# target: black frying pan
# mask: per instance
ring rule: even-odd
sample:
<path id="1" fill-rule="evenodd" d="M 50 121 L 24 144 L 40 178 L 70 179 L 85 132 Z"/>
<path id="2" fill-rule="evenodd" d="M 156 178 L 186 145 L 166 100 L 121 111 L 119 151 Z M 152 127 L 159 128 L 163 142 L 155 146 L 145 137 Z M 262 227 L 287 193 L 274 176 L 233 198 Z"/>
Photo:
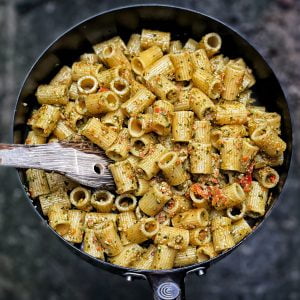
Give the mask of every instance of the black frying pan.
<path id="1" fill-rule="evenodd" d="M 23 143 L 27 132 L 26 122 L 30 113 L 36 104 L 34 93 L 38 85 L 49 81 L 63 65 L 71 65 L 73 61 L 77 60 L 80 54 L 92 51 L 92 45 L 119 34 L 126 42 L 131 33 L 139 32 L 144 28 L 154 29 L 172 32 L 172 39 L 178 39 L 185 41 L 190 37 L 199 40 L 201 36 L 208 32 L 214 31 L 220 34 L 223 40 L 222 53 L 232 58 L 243 57 L 246 62 L 252 69 L 257 80 L 253 90 L 255 96 L 262 105 L 266 106 L 267 110 L 279 113 L 282 117 L 282 136 L 287 144 L 284 163 L 279 169 L 280 181 L 277 187 L 272 191 L 272 200 L 265 217 L 257 220 L 254 231 L 250 234 L 252 236 L 261 225 L 264 219 L 268 217 L 281 192 L 287 177 L 292 150 L 292 126 L 287 102 L 276 76 L 263 58 L 244 38 L 224 24 L 212 18 L 195 11 L 172 6 L 156 5 L 142 5 L 138 6 L 130 6 L 112 10 L 99 14 L 77 25 L 65 33 L 50 45 L 40 57 L 29 72 L 21 89 L 15 111 L 14 128 L 14 143 Z M 143 270 L 138 270 L 117 266 L 94 258 L 85 253 L 78 247 L 67 242 L 62 238 L 51 228 L 47 225 L 50 230 L 70 249 L 82 258 L 98 267 L 123 276 L 129 281 L 135 278 L 145 279 L 149 281 L 154 291 L 154 299 L 184 299 L 184 279 L 187 274 L 197 272 L 200 276 L 214 263 L 225 257 L 234 250 L 250 236 L 243 240 L 234 247 L 211 260 L 185 267 L 165 271 Z M 33 203 L 26 193 L 24 194 L 39 218 L 44 219 L 38 203 Z M 25 183 L 23 172 L 19 171 L 21 185 Z M 22 105 L 25 101 L 29 106 Z"/>

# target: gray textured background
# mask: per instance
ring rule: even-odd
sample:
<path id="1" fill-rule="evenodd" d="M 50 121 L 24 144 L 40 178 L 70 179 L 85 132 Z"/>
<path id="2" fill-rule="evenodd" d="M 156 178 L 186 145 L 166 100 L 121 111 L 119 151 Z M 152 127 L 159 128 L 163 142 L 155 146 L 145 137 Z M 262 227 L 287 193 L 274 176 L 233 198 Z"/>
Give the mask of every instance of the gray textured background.
<path id="1" fill-rule="evenodd" d="M 151 299 L 151 292 L 146 282 L 138 281 L 128 284 L 124 279 L 95 268 L 73 255 L 42 227 L 22 195 L 22 192 L 16 183 L 16 175 L 14 170 L 0 169 L 0 300 L 71 299 L 75 300 L 84 299 Z M 296 147 L 289 180 L 279 204 L 260 231 L 231 255 L 210 269 L 205 277 L 201 279 L 191 275 L 187 283 L 187 298 L 246 300 L 251 299 L 300 300 L 300 235 L 299 166 L 300 152 L 298 147 L 300 135 L 296 130 L 294 137 Z M 25 75 L 36 58 L 49 43 L 66 29 L 82 19 L 108 8 L 128 4 L 124 1 L 87 1 L 75 0 L 53 1 L 31 0 L 0 0 L 0 142 L 9 142 L 9 128 L 16 96 Z M 186 0 L 184 1 L 155 1 L 162 3 L 171 3 L 196 9 L 213 16 L 231 25 L 242 33 L 265 56 L 279 78 L 286 93 L 292 113 L 295 129 L 300 127 L 300 0 L 286 0 L 274 1 L 268 0 L 212 1 L 208 0 L 198 1 Z"/>

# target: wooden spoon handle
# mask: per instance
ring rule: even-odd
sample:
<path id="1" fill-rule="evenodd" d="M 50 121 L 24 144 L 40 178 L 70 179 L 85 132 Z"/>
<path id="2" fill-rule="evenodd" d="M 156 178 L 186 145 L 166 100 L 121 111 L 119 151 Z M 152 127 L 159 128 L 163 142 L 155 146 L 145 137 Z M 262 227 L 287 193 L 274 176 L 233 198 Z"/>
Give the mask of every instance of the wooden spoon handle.
<path id="1" fill-rule="evenodd" d="M 110 162 L 106 157 L 77 150 L 79 147 L 73 147 L 75 144 L 59 143 L 51 143 L 47 144 L 35 145 L 11 144 L 0 144 L 0 166 L 9 166 L 19 168 L 30 168 L 43 169 L 49 171 L 55 171 L 65 175 L 70 178 L 84 185 L 96 188 L 104 185 L 113 186 L 113 180 L 111 174 L 108 169 L 108 165 Z"/>

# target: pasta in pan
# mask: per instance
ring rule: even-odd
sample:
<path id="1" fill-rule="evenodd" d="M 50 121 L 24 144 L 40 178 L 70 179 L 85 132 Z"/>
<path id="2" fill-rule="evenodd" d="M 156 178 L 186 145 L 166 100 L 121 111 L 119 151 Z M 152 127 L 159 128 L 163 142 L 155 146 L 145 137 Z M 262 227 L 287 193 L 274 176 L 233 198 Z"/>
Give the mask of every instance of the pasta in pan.
<path id="1" fill-rule="evenodd" d="M 26 171 L 29 193 L 33 200 L 39 202 L 43 214 L 48 218 L 50 226 L 67 241 L 82 246 L 83 251 L 96 258 L 126 267 L 142 269 L 169 269 L 206 261 L 228 250 L 250 234 L 257 219 L 263 217 L 269 205 L 270 190 L 278 184 L 280 177 L 275 168 L 282 164 L 286 144 L 280 136 L 280 114 L 267 112 L 251 98 L 251 88 L 255 83 L 255 76 L 242 58 L 229 58 L 222 55 L 222 37 L 216 32 L 207 33 L 197 41 L 191 38 L 186 41 L 172 40 L 171 33 L 145 29 L 140 33 L 133 33 L 126 44 L 119 35 L 93 46 L 94 53 L 84 53 L 70 66 L 64 66 L 49 83 L 40 85 L 36 92 L 36 99 L 40 107 L 33 112 L 28 122 L 30 129 L 25 144 L 40 144 L 55 141 L 67 140 L 80 136 L 99 146 L 113 162 L 109 167 L 115 182 L 116 190 L 93 190 L 75 183 L 60 174 L 32 169 Z"/>

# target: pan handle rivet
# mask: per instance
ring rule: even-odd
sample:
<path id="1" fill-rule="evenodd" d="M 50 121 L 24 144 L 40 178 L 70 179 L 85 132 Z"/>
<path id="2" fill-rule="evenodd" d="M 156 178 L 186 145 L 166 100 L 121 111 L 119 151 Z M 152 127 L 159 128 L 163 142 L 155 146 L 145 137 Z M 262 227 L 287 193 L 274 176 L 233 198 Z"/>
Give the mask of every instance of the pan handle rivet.
<path id="1" fill-rule="evenodd" d="M 126 276 L 126 281 L 131 282 L 132 282 L 133 279 L 131 275 L 127 275 L 129 276 Z"/>
<path id="2" fill-rule="evenodd" d="M 200 269 L 200 271 L 199 269 L 197 275 L 200 276 L 205 275 L 205 273 L 206 273 L 204 269 Z"/>

